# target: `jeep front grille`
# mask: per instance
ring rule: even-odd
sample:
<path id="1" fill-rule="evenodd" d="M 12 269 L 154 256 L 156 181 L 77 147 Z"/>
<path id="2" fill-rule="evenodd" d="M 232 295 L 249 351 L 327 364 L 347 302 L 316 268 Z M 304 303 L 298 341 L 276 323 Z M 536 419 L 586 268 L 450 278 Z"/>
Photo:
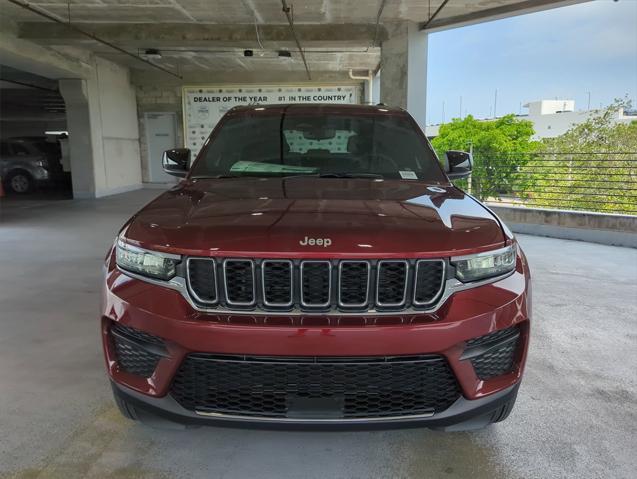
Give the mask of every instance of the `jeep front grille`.
<path id="1" fill-rule="evenodd" d="M 187 259 L 187 283 L 190 296 L 196 304 L 212 309 L 245 310 L 323 312 L 337 310 L 345 312 L 422 310 L 433 305 L 443 294 L 446 272 L 445 260 L 315 260 L 192 258 Z"/>

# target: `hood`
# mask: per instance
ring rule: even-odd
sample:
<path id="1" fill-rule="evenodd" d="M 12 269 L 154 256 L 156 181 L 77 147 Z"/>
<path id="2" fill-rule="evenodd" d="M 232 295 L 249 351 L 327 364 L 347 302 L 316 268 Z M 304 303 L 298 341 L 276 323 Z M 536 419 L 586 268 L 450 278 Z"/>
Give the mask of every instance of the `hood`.
<path id="1" fill-rule="evenodd" d="M 287 256 L 322 257 L 355 256 L 378 257 L 429 257 L 465 254 L 501 247 L 506 239 L 496 217 L 474 199 L 452 186 L 434 186 L 417 181 L 301 177 L 282 178 L 242 178 L 186 181 L 160 196 L 137 213 L 123 229 L 127 241 L 145 248 L 181 254 L 218 256 Z"/>

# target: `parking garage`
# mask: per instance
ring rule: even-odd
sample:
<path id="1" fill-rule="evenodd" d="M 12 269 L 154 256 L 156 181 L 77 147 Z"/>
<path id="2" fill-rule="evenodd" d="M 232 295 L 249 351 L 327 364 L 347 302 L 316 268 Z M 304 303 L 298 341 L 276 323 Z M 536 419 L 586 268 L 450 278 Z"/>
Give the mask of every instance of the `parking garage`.
<path id="1" fill-rule="evenodd" d="M 157 429 L 121 418 L 113 402 L 101 350 L 98 321 L 103 258 L 121 226 L 132 214 L 178 180 L 162 171 L 160 160 L 163 150 L 185 146 L 197 151 L 222 114 L 234 105 L 299 102 L 370 103 L 404 107 L 424 129 L 427 36 L 435 31 L 567 5 L 574 1 L 406 2 L 289 2 L 291 22 L 279 2 L 168 1 L 155 3 L 67 2 L 3 2 L 0 52 L 2 141 L 36 138 L 59 145 L 60 181 L 26 196 L 8 190 L 0 205 L 0 421 L 4 434 L 0 440 L 0 475 L 8 477 L 525 477 L 632 477 L 635 465 L 631 447 L 635 440 L 635 327 L 633 317 L 637 307 L 637 260 L 634 216 L 554 213 L 496 210 L 517 232 L 532 266 L 534 319 L 527 371 L 514 412 L 507 421 L 476 432 L 448 433 L 423 429 L 364 431 L 287 431 L 239 428 Z"/>

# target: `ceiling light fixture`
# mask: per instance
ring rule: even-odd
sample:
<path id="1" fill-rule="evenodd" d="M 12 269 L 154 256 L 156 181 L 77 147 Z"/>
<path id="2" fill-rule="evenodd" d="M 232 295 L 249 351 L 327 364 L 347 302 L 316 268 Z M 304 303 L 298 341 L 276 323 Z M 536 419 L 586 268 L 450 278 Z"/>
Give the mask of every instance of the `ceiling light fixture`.
<path id="1" fill-rule="evenodd" d="M 156 49 L 146 49 L 140 56 L 143 58 L 150 60 L 159 60 L 163 57 L 162 56 L 160 51 Z"/>

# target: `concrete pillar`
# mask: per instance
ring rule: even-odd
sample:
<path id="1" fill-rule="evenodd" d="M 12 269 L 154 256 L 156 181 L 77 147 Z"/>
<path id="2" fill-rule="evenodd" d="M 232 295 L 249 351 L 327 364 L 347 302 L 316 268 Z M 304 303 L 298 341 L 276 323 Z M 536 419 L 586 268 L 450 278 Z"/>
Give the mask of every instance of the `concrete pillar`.
<path id="1" fill-rule="evenodd" d="M 372 96 L 372 104 L 374 105 L 378 104 L 381 100 L 380 99 L 380 72 L 378 72 L 374 77 L 372 81 L 373 85 Z"/>
<path id="2" fill-rule="evenodd" d="M 90 116 L 87 81 L 80 79 L 63 79 L 59 81 L 60 91 L 65 101 L 67 120 L 67 128 L 69 135 L 69 145 L 71 164 L 71 172 L 74 198 L 85 198 L 94 197 L 96 190 Z"/>
<path id="3" fill-rule="evenodd" d="M 139 139 L 135 91 L 130 83 L 128 70 L 105 59 L 95 58 L 93 62 L 94 69 L 90 77 L 85 80 L 77 79 L 65 79 L 59 80 L 61 95 L 65 98 L 74 198 L 100 197 L 141 188 L 141 165 L 139 151 Z"/>
<path id="4" fill-rule="evenodd" d="M 390 37 L 381 44 L 380 101 L 389 106 L 396 106 L 404 108 L 412 115 L 424 131 L 426 116 L 427 47 L 428 33 L 419 30 L 417 22 L 400 22 L 402 23 L 385 24 Z"/>

